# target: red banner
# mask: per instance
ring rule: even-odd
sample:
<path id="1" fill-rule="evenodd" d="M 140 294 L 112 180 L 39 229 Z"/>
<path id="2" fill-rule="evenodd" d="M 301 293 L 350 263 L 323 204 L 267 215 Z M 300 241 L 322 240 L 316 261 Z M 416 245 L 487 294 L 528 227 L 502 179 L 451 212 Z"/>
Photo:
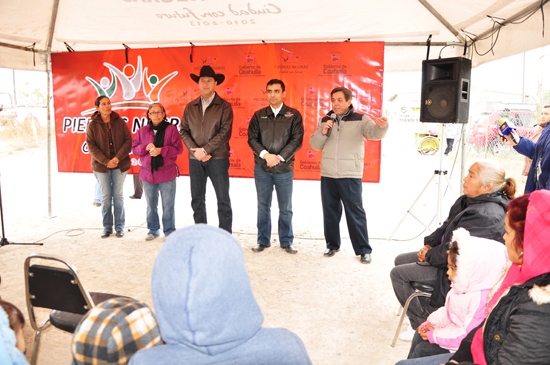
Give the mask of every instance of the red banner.
<path id="1" fill-rule="evenodd" d="M 274 78 L 281 79 L 287 87 L 284 102 L 302 113 L 305 128 L 304 143 L 296 155 L 294 179 L 320 180 L 320 163 L 322 152 L 312 150 L 308 142 L 318 122 L 330 109 L 330 91 L 336 86 L 345 86 L 354 92 L 353 104 L 356 110 L 373 118 L 381 117 L 384 50 L 384 44 L 380 42 L 341 42 L 336 43 L 290 43 L 145 49 L 127 50 L 127 59 L 125 50 L 52 54 L 54 97 L 58 168 L 60 172 L 90 172 L 90 158 L 85 141 L 86 126 L 95 108 L 93 102 L 98 95 L 109 95 L 115 112 L 124 117 L 133 135 L 146 123 L 146 109 L 151 102 L 160 102 L 165 106 L 169 121 L 178 126 L 186 104 L 200 96 L 198 85 L 190 79 L 190 73 L 199 74 L 200 68 L 206 64 L 227 77 L 216 89 L 216 93 L 233 105 L 234 119 L 231 141 L 230 177 L 253 177 L 254 159 L 247 142 L 248 123 L 255 111 L 269 105 L 265 92 L 267 82 Z M 365 141 L 365 165 L 363 182 L 379 182 L 381 142 Z M 186 149 L 178 161 L 181 175 L 188 175 L 188 155 Z M 139 158 L 132 155 L 132 174 L 139 171 Z"/>

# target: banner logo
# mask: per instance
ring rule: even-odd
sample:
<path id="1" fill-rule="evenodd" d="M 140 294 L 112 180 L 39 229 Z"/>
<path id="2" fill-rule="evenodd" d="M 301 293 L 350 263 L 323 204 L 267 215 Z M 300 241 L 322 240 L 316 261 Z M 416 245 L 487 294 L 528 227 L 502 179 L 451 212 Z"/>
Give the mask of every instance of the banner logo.
<path id="1" fill-rule="evenodd" d="M 161 78 L 155 74 L 149 76 L 147 67 L 143 68 L 141 56 L 138 56 L 137 67 L 135 67 L 131 64 L 127 64 L 123 67 L 122 71 L 110 63 L 105 62 L 104 66 L 109 69 L 112 78 L 104 77 L 98 82 L 90 77 L 86 76 L 85 78 L 96 90 L 99 96 L 106 96 L 110 98 L 115 94 L 120 85 L 122 89 L 122 96 L 125 101 L 112 103 L 112 110 L 123 109 L 147 109 L 151 103 L 160 102 L 160 94 L 165 85 L 179 73 L 175 71 Z M 141 89 L 148 100 L 133 100 Z M 81 115 L 87 115 L 95 112 L 95 107 L 82 112 Z"/>

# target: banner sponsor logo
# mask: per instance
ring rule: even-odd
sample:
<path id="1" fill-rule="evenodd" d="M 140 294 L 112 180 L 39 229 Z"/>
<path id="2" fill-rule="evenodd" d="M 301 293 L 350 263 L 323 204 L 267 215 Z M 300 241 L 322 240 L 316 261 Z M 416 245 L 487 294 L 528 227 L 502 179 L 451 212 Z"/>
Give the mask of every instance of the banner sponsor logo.
<path id="1" fill-rule="evenodd" d="M 112 64 L 106 62 L 102 65 L 109 69 L 112 78 L 102 77 L 99 82 L 88 76 L 84 77 L 96 90 L 99 96 L 105 96 L 112 98 L 116 92 L 119 84 L 122 89 L 124 101 L 112 102 L 112 110 L 125 109 L 147 109 L 151 103 L 160 102 L 160 95 L 162 90 L 170 80 L 174 78 L 179 72 L 175 71 L 161 78 L 154 74 L 148 75 L 148 67 L 142 68 L 142 60 L 139 55 L 136 68 L 131 64 L 126 64 L 121 71 Z M 144 95 L 148 100 L 133 100 L 139 92 L 141 88 Z M 89 115 L 95 112 L 95 108 L 85 110 L 80 114 L 84 115 Z"/>

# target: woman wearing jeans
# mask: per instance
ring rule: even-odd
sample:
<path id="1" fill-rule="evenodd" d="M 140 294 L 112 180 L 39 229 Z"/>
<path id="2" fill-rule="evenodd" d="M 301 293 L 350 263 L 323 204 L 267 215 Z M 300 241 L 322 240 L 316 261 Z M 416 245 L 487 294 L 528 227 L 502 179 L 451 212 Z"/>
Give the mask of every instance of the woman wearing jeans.
<path id="1" fill-rule="evenodd" d="M 166 121 L 166 115 L 164 107 L 159 103 L 150 104 L 147 114 L 148 125 L 139 129 L 132 144 L 133 154 L 140 157 L 141 165 L 139 176 L 142 181 L 147 205 L 147 226 L 149 231 L 145 239 L 149 241 L 154 239 L 160 235 L 160 226 L 158 212 L 158 201 L 159 191 L 162 199 L 163 215 L 162 220 L 164 233 L 166 237 L 175 230 L 175 214 L 174 210 L 176 187 L 176 178 L 180 174 L 176 164 L 177 156 L 183 153 L 183 143 L 177 128 Z"/>
<path id="2" fill-rule="evenodd" d="M 114 225 L 117 237 L 123 237 L 124 233 L 125 220 L 123 190 L 124 179 L 131 166 L 129 155 L 131 150 L 132 140 L 130 131 L 124 120 L 116 113 L 112 111 L 110 99 L 105 96 L 100 96 L 95 100 L 96 112 L 92 115 L 91 120 L 87 127 L 86 140 L 88 149 L 91 156 L 91 167 L 101 189 L 101 201 L 103 221 L 103 229 L 102 238 L 108 238 L 113 232 L 113 205 L 114 207 Z"/>

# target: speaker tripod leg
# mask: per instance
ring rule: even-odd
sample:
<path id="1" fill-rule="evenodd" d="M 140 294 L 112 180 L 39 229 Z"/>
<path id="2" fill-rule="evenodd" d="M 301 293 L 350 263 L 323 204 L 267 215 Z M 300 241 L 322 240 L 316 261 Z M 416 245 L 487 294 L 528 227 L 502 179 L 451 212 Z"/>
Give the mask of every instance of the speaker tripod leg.
<path id="1" fill-rule="evenodd" d="M 408 210 L 405 214 L 400 222 L 394 230 L 388 239 L 389 242 L 398 230 L 406 218 L 408 214 L 409 214 L 423 225 L 424 225 L 424 227 L 428 229 L 430 228 L 423 223 L 415 216 L 411 213 L 411 211 L 415 206 L 427 190 L 438 174 L 435 172 L 433 176 L 430 179 L 422 191 Z"/>

